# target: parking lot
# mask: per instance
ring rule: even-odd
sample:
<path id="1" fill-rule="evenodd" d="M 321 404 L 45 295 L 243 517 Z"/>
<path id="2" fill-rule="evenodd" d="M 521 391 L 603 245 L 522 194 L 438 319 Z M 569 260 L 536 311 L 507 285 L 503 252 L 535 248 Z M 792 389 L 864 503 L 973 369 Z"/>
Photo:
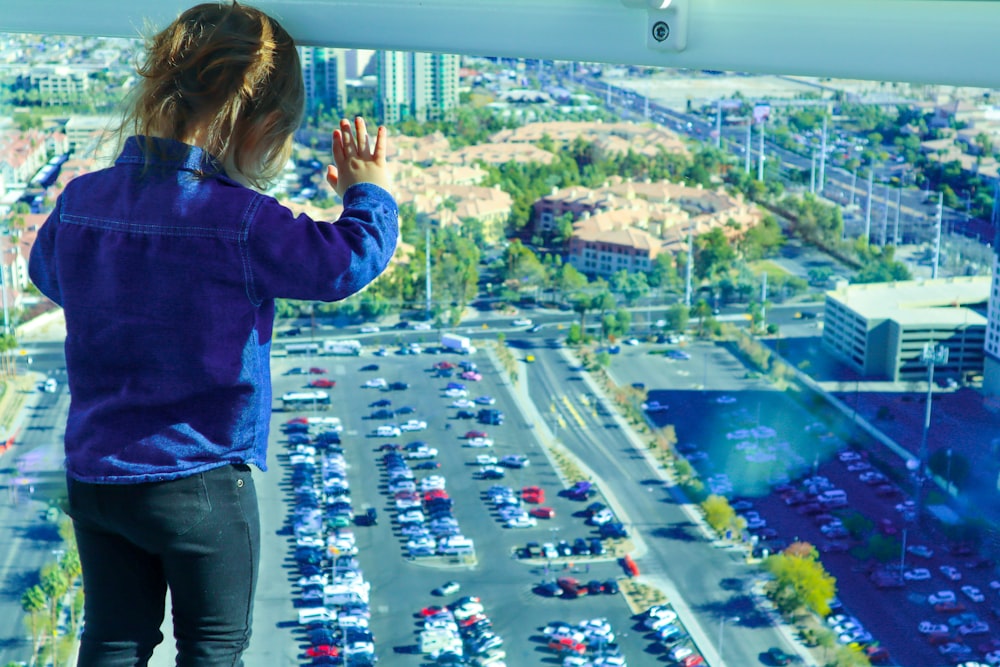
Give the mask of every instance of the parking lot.
<path id="1" fill-rule="evenodd" d="M 993 563 L 979 556 L 974 545 L 945 535 L 940 524 L 914 521 L 913 482 L 883 464 L 884 452 L 854 450 L 802 406 L 745 374 L 734 383 L 736 360 L 709 343 L 690 346 L 691 359 L 671 359 L 649 355 L 650 346 L 627 347 L 614 358 L 612 371 L 620 383 L 644 382 L 655 409 L 648 414 L 656 424 L 674 424 L 678 437 L 678 449 L 690 459 L 709 489 L 729 498 L 750 522 L 758 553 L 777 550 L 794 541 L 806 541 L 818 547 L 823 563 L 838 580 L 838 596 L 842 604 L 831 624 L 843 642 L 858 641 L 887 648 L 896 665 L 931 666 L 996 656 L 995 627 L 1000 620 L 1000 584 Z M 833 500 L 834 491 L 844 494 L 841 503 Z M 955 604 L 936 604 L 950 598 Z"/>
<path id="2" fill-rule="evenodd" d="M 567 576 L 586 582 L 615 580 L 623 575 L 615 560 L 578 554 L 526 560 L 518 557 L 528 542 L 566 544 L 596 535 L 596 528 L 585 524 L 581 503 L 560 496 L 559 479 L 536 443 L 525 440 L 517 409 L 484 355 L 475 355 L 480 381 L 440 376 L 433 366 L 443 360 L 458 363 L 458 355 L 390 354 L 386 356 L 291 358 L 274 360 L 274 396 L 303 389 L 312 379 L 307 369 L 317 367 L 332 381 L 329 410 L 274 412 L 272 454 L 280 470 L 267 474 L 266 481 L 283 477 L 286 506 L 278 525 L 264 526 L 264 534 L 275 538 L 264 548 L 283 552 L 287 583 L 285 600 L 259 599 L 255 635 L 268 639 L 253 641 L 246 664 L 263 665 L 273 654 L 274 628 L 304 665 L 309 662 L 306 637 L 296 623 L 297 608 L 292 600 L 301 597 L 293 554 L 290 449 L 280 426 L 295 416 L 337 415 L 342 425 L 341 439 L 355 515 L 370 507 L 378 512 L 376 525 L 353 525 L 359 567 L 370 586 L 371 614 L 369 625 L 379 655 L 393 664 L 422 664 L 419 648 L 422 609 L 470 595 L 479 597 L 495 633 L 503 639 L 509 664 L 562 664 L 539 630 L 551 621 L 606 617 L 624 654 L 636 664 L 646 643 L 621 595 L 601 593 L 572 599 L 543 597 L 534 592 L 539 583 Z M 396 492 L 389 493 L 385 456 L 396 455 L 408 463 L 418 489 L 425 478 L 441 476 L 459 531 L 474 544 L 474 553 L 413 555 L 398 520 Z M 511 529 L 484 493 L 498 483 L 518 490 L 536 486 L 546 494 L 541 502 L 523 504 L 526 509 L 551 507 L 553 517 L 530 516 L 535 525 Z M 501 411 L 512 421 L 498 426 L 456 417 L 462 408 L 474 414 L 488 406 L 473 402 L 483 395 L 496 399 L 488 408 Z M 503 479 L 483 478 L 484 457 L 502 457 L 520 454 L 528 464 L 521 468 L 501 467 Z M 428 428 L 387 436 L 376 436 L 379 427 L 425 421 Z M 464 384 L 475 407 L 461 408 L 453 405 L 463 397 L 445 395 L 450 381 Z M 460 590 L 446 597 L 434 596 L 430 591 L 449 581 L 457 582 Z M 486 447 L 465 435 L 471 430 L 484 430 L 492 444 Z M 438 451 L 433 457 L 408 459 L 421 445 Z M 364 383 L 383 377 L 387 386 L 366 388 Z M 288 374 L 292 368 L 302 368 L 306 374 Z"/>

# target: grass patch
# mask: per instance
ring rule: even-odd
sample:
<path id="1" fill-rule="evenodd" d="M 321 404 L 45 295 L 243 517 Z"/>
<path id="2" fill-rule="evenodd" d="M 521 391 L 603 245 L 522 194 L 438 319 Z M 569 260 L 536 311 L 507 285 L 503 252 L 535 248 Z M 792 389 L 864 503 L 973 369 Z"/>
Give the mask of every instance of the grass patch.
<path id="1" fill-rule="evenodd" d="M 761 260 L 750 264 L 750 269 L 755 275 L 759 275 L 763 273 L 767 273 L 769 278 L 783 278 L 791 274 L 785 269 L 771 260 Z"/>

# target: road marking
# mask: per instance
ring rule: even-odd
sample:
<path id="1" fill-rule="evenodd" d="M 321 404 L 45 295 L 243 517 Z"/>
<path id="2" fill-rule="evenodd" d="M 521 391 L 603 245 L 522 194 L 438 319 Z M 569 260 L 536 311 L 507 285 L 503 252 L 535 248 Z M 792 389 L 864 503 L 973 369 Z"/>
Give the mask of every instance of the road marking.
<path id="1" fill-rule="evenodd" d="M 586 424 L 582 417 L 573 405 L 569 399 L 567 395 L 562 395 L 561 398 L 566 407 L 569 411 L 571 415 L 579 425 L 582 428 L 586 428 Z"/>

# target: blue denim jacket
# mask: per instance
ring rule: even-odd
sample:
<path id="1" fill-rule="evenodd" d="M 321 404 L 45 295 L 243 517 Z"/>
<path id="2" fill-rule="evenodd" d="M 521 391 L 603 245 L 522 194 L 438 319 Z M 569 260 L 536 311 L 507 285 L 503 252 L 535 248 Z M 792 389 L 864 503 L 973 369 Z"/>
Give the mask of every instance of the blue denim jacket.
<path id="1" fill-rule="evenodd" d="M 92 483 L 134 483 L 173 479 L 231 463 L 252 463 L 266 470 L 266 448 L 272 403 L 269 360 L 276 297 L 334 302 L 358 291 L 384 271 L 395 249 L 398 235 L 397 205 L 389 193 L 373 184 L 358 184 L 345 191 L 343 215 L 334 224 L 294 215 L 276 200 L 245 187 L 220 172 L 214 159 L 199 148 L 168 140 L 131 137 L 112 167 L 76 178 L 68 184 L 39 233 L 30 255 L 29 274 L 37 288 L 64 309 L 67 331 L 65 347 L 71 402 L 65 436 L 66 467 L 71 478 Z M 141 146 L 146 140 L 154 142 L 148 162 Z"/>

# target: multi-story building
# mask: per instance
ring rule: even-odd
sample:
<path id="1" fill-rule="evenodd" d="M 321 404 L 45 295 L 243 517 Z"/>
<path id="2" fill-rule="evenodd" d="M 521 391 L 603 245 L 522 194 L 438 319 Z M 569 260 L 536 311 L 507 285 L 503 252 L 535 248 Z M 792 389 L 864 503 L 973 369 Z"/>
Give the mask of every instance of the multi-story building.
<path id="1" fill-rule="evenodd" d="M 39 65 L 30 69 L 25 76 L 19 77 L 20 84 L 29 90 L 37 90 L 44 104 L 52 104 L 77 101 L 90 87 L 89 75 L 85 70 L 59 65 Z"/>
<path id="2" fill-rule="evenodd" d="M 376 115 L 381 123 L 396 123 L 411 118 L 421 122 L 429 120 L 448 118 L 458 105 L 459 56 L 452 54 L 410 53 L 391 51 L 383 51 L 376 54 L 378 87 L 376 98 Z"/>
<path id="3" fill-rule="evenodd" d="M 10 188 L 24 187 L 29 183 L 32 176 L 45 165 L 48 159 L 46 136 L 39 130 L 29 130 L 25 132 L 13 131 L 0 135 L 0 176 Z"/>
<path id="4" fill-rule="evenodd" d="M 609 220 L 603 225 L 600 219 L 613 217 L 617 212 L 608 212 L 584 219 L 577 225 L 569 244 L 568 262 L 581 272 L 590 275 L 608 277 L 623 269 L 628 273 L 649 271 L 657 254 L 662 250 L 663 242 L 655 236 L 639 228 L 615 223 Z"/>
<path id="5" fill-rule="evenodd" d="M 886 379 L 893 382 L 923 380 L 929 372 L 922 356 L 927 345 L 944 346 L 948 351 L 947 363 L 935 365 L 936 377 L 965 380 L 984 371 L 984 343 L 987 337 L 987 320 L 981 313 L 990 295 L 991 281 L 984 276 L 869 284 L 845 285 L 827 293 L 824 314 L 823 343 L 827 349 L 865 377 Z"/>
<path id="6" fill-rule="evenodd" d="M 994 258 L 992 281 L 989 294 L 988 319 L 986 334 L 983 391 L 987 396 L 1000 397 L 1000 254 L 996 254 Z"/>
<path id="7" fill-rule="evenodd" d="M 321 109 L 335 113 L 343 110 L 346 103 L 346 56 L 345 49 L 312 47 L 299 47 L 305 90 L 306 113 L 312 115 Z"/>

